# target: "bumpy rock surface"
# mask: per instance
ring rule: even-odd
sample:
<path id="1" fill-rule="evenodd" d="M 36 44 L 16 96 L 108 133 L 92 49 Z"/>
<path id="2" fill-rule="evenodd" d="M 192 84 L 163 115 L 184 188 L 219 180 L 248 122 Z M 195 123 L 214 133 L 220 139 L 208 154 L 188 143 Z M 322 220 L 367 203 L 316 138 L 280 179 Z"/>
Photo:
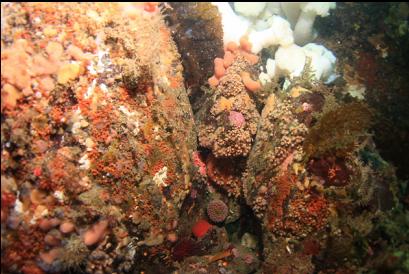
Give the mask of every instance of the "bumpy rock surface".
<path id="1" fill-rule="evenodd" d="M 1 131 L 2 213 L 2 268 L 10 272 L 21 270 L 26 273 L 38 273 L 40 266 L 44 271 L 57 272 L 66 269 L 76 272 L 83 265 L 88 273 L 121 273 L 146 269 L 138 258 L 144 254 L 143 248 L 163 245 L 165 235 L 176 228 L 168 224 L 177 221 L 181 205 L 190 188 L 192 179 L 191 156 L 196 147 L 192 112 L 184 86 L 179 54 L 157 6 L 146 6 L 142 4 L 42 3 L 2 3 L 1 83 L 2 115 Z M 50 247 L 44 241 L 47 232 L 37 228 L 41 221 L 52 219 L 69 221 L 75 228 L 58 239 L 63 254 L 46 252 Z M 83 240 L 72 242 L 73 234 L 86 238 L 87 248 L 80 244 Z M 98 231 L 95 227 L 103 219 L 106 225 Z M 153 259 L 160 251 L 151 251 L 150 255 Z M 102 247 L 98 247 L 107 237 L 109 241 Z M 112 253 L 112 242 L 117 249 Z M 48 237 L 48 243 L 57 242 Z"/>

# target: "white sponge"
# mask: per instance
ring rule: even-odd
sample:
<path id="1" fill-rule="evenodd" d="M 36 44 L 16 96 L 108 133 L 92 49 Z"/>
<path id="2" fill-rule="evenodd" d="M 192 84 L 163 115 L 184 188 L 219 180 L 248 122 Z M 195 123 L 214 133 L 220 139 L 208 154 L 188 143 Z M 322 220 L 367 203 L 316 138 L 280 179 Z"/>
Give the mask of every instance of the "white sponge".
<path id="1" fill-rule="evenodd" d="M 266 66 L 267 73 L 261 73 L 259 77 L 263 84 L 276 76 L 280 77 L 281 76 L 291 77 L 300 76 L 305 66 L 308 57 L 311 61 L 311 68 L 315 79 L 329 82 L 337 77 L 334 72 L 336 60 L 336 58 L 333 53 L 323 46 L 312 43 L 310 43 L 303 47 L 300 47 L 294 44 L 284 47 L 280 47 L 275 54 L 275 60 L 268 58 Z"/>
<path id="2" fill-rule="evenodd" d="M 224 37 L 223 35 L 224 44 L 227 44 L 229 42 L 234 42 L 239 43 L 241 37 L 245 36 L 247 32 L 250 25 L 250 21 L 244 18 L 245 17 L 238 16 L 227 2 L 213 2 L 211 3 L 217 7 L 221 15 Z"/>
<path id="3" fill-rule="evenodd" d="M 309 43 L 303 47 L 306 56 L 311 59 L 311 67 L 314 72 L 316 79 L 321 79 L 325 81 L 329 78 L 331 74 L 333 74 L 336 58 L 333 53 L 324 47 L 324 46 L 313 43 Z"/>
<path id="4" fill-rule="evenodd" d="M 274 15 L 267 21 L 271 26 L 267 29 L 260 31 L 251 31 L 248 37 L 249 41 L 252 45 L 252 52 L 256 54 L 264 48 L 274 45 L 288 46 L 294 42 L 293 35 L 290 25 L 286 20 L 279 16 Z"/>
<path id="5" fill-rule="evenodd" d="M 234 10 L 238 13 L 244 16 L 249 17 L 256 17 L 260 15 L 263 11 L 266 6 L 266 2 L 234 2 Z"/>
<path id="6" fill-rule="evenodd" d="M 302 48 L 294 44 L 284 47 L 280 47 L 277 51 L 275 55 L 276 66 L 277 72 L 280 76 L 284 75 L 288 75 L 292 77 L 300 75 L 303 70 L 305 64 L 306 58 L 304 51 Z"/>
<path id="7" fill-rule="evenodd" d="M 317 15 L 324 17 L 329 15 L 329 10 L 335 8 L 336 4 L 333 2 L 308 2 L 300 4 L 301 11 L 298 18 L 297 22 L 294 28 L 294 36 L 295 42 L 299 45 L 303 45 L 315 39 L 316 34 L 313 30 L 313 26 L 315 19 Z"/>

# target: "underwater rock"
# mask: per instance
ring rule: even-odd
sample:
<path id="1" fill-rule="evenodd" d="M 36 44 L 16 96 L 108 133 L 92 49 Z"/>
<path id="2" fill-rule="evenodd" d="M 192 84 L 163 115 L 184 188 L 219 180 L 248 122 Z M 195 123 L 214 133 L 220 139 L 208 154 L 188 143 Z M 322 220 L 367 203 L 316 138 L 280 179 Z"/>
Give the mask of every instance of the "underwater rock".
<path id="1" fill-rule="evenodd" d="M 396 45 L 406 39 L 390 42 L 381 21 L 390 13 L 385 23 L 395 29 L 404 23 L 407 4 L 383 4 L 385 9 L 357 3 L 340 3 L 328 20 L 315 19 L 316 15 L 327 15 L 333 4 L 265 3 L 170 3 L 142 2 L 138 3 L 2 3 L 1 136 L 1 264 L 3 273 L 341 273 L 407 273 L 407 208 L 409 204 L 406 183 L 398 180 L 393 166 L 382 158 L 384 152 L 377 149 L 380 129 L 400 141 L 382 145 L 400 147 L 405 155 L 405 130 L 388 132 L 390 128 L 405 127 L 403 100 L 395 96 L 397 88 L 404 94 L 404 67 L 395 73 Z M 312 32 L 314 20 L 326 32 L 319 36 L 316 44 L 309 44 L 302 48 L 293 42 L 304 44 L 316 35 Z M 336 70 L 338 79 L 329 83 Z"/>
<path id="2" fill-rule="evenodd" d="M 245 51 L 241 52 L 237 51 L 234 61 L 224 74 L 218 76 L 215 66 L 215 77 L 219 79 L 219 84 L 214 89 L 214 93 L 208 100 L 198 113 L 197 118 L 199 125 L 199 142 L 201 146 L 211 149 L 216 158 L 247 156 L 251 148 L 252 139 L 255 134 L 259 115 L 254 102 L 247 92 L 246 81 L 251 81 L 251 88 L 254 88 L 253 83 L 247 71 L 252 69 L 251 65 L 244 55 Z M 246 73 L 243 78 L 243 73 Z M 250 92 L 259 90 L 257 89 Z"/>
<path id="3" fill-rule="evenodd" d="M 220 56 L 223 52 L 223 33 L 220 16 L 216 7 L 209 3 L 191 2 L 186 2 L 182 3 L 169 3 L 169 8 L 164 8 L 165 14 L 172 30 L 172 34 L 181 54 L 184 68 L 184 75 L 186 80 L 186 84 L 191 90 L 189 96 L 195 113 L 200 106 L 203 94 L 201 86 L 205 84 L 212 73 L 213 69 L 213 61 L 210 57 Z"/>
<path id="4" fill-rule="evenodd" d="M 136 267 L 134 262 L 125 260 L 125 249 L 105 257 L 95 252 L 108 236 L 109 241 L 120 242 L 124 234 L 138 235 L 138 241 L 149 240 L 150 235 L 157 235 L 159 230 L 165 230 L 169 221 L 178 219 L 178 211 L 191 185 L 192 164 L 191 156 L 196 147 L 193 116 L 184 84 L 179 54 L 157 6 L 145 8 L 139 4 L 57 3 L 10 3 L 2 6 L 2 31 L 2 38 L 7 37 L 6 44 L 2 39 L 2 155 L 7 154 L 11 157 L 2 157 L 2 173 L 15 179 L 16 185 L 13 195 L 20 193 L 21 204 L 18 215 L 19 226 L 2 231 L 2 238 L 12 234 L 19 234 L 2 252 L 2 267 L 12 272 L 27 267 L 24 261 L 34 259 L 40 254 L 46 271 L 53 272 L 63 269 L 87 268 L 94 273 L 109 256 L 117 265 L 129 264 L 126 268 Z M 94 252 L 81 257 L 81 262 L 73 262 L 63 248 L 58 267 L 54 263 L 54 253 L 48 252 L 44 245 L 70 245 L 70 237 L 81 236 L 85 244 Z M 148 225 L 147 230 L 132 231 L 143 218 Z M 62 233 L 58 240 L 50 234 L 58 224 Z M 25 198 L 24 183 L 33 189 L 31 199 Z M 32 244 L 21 256 L 16 256 L 21 245 Z M 19 20 L 20 35 L 13 36 L 16 30 L 14 20 Z M 27 237 L 38 240 L 38 244 L 23 243 Z M 143 256 L 143 252 L 133 250 L 134 257 Z M 2 229 L 4 213 L 5 207 L 2 202 Z M 114 272 L 107 264 L 104 271 Z M 2 178 L 2 201 L 5 197 Z M 66 10 L 70 10 L 70 18 L 66 17 Z M 163 240 L 156 245 L 164 245 Z"/>
<path id="5" fill-rule="evenodd" d="M 373 203 L 376 196 L 374 190 L 382 185 L 381 180 L 374 180 L 374 175 L 381 171 L 362 163 L 359 143 L 368 144 L 372 142 L 367 134 L 370 112 L 365 106 L 357 107 L 358 103 L 347 103 L 337 102 L 337 107 L 333 108 L 334 98 L 318 85 L 307 88 L 293 90 L 288 94 L 270 95 L 263 110 L 254 146 L 248 158 L 246 170 L 243 176 L 243 192 L 247 202 L 253 209 L 263 227 L 263 241 L 266 259 L 263 264 L 267 271 L 281 271 L 288 268 L 305 273 L 312 273 L 313 267 L 311 257 L 300 253 L 300 241 L 315 241 L 322 242 L 324 238 L 340 242 L 344 234 L 329 232 L 341 226 L 342 220 L 349 220 L 353 214 L 357 214 L 372 226 L 372 219 L 379 205 Z M 318 128 L 329 119 L 327 115 L 342 117 L 317 138 L 328 141 L 339 139 L 339 144 L 327 143 L 330 148 L 319 158 L 315 158 L 306 145 L 311 143 L 311 138 Z M 324 244 L 312 252 L 313 245 L 308 247 L 311 252 L 318 256 L 326 252 L 332 254 L 332 247 Z M 362 202 L 371 208 L 369 212 L 356 213 Z M 281 256 L 289 256 L 296 261 L 291 266 L 286 266 L 286 260 Z M 396 181 L 392 175 L 389 188 L 393 188 Z M 316 146 L 320 150 L 325 149 L 325 145 L 321 144 Z M 389 173 L 385 170 L 380 172 L 386 176 Z M 355 202 L 347 201 L 355 197 Z M 350 128 L 350 130 L 341 130 L 341 128 Z M 356 145 L 350 147 L 351 142 Z M 366 147 L 372 151 L 373 147 Z M 356 190 L 360 195 L 356 197 Z M 356 117 L 351 119 L 346 117 Z"/>

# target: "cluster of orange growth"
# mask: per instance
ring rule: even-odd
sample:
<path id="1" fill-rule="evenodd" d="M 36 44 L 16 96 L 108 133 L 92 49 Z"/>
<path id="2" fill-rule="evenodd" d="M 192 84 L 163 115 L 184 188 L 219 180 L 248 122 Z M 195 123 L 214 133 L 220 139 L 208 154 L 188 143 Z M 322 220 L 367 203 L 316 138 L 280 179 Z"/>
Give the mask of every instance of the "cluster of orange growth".
<path id="1" fill-rule="evenodd" d="M 240 195 L 241 187 L 242 184 L 241 179 L 241 167 L 236 163 L 228 159 L 222 159 L 224 158 L 217 159 L 212 153 L 207 157 L 206 164 L 207 174 L 210 180 L 221 187 L 227 191 L 229 195 L 238 196 Z"/>
<path id="2" fill-rule="evenodd" d="M 70 190 L 76 189 L 76 183 L 79 175 L 79 171 L 76 165 L 72 161 L 72 159 L 67 158 L 64 154 L 63 149 L 60 149 L 58 152 L 51 156 L 47 163 L 47 167 L 48 173 L 43 176 L 40 180 L 40 188 L 54 191 L 63 188 Z"/>
<path id="3" fill-rule="evenodd" d="M 281 172 L 277 179 L 275 181 L 275 193 L 271 199 L 270 212 L 269 227 L 271 231 L 286 231 L 294 234 L 299 235 L 312 230 L 317 231 L 323 228 L 326 224 L 328 213 L 329 203 L 324 197 L 319 194 L 313 193 L 303 193 L 299 192 L 289 199 L 292 186 L 294 186 L 296 182 L 296 177 L 288 172 Z M 283 208 L 288 208 L 288 212 L 284 212 Z"/>
<path id="4" fill-rule="evenodd" d="M 48 28 L 52 25 L 52 30 L 51 34 L 56 33 L 55 35 L 63 34 L 62 36 L 68 41 L 77 46 L 85 50 L 95 50 L 97 46 L 95 41 L 92 37 L 96 31 L 96 23 L 93 18 L 89 17 L 88 10 L 81 6 L 74 7 L 71 3 L 60 3 L 58 6 L 52 3 L 30 3 L 21 5 L 21 9 L 26 12 L 32 22 L 36 18 L 41 19 L 41 24 L 37 26 L 37 30 L 40 30 Z M 101 13 L 112 7 L 112 5 L 104 3 L 105 4 L 97 4 L 92 6 L 95 12 Z M 71 14 L 68 18 L 63 11 L 66 10 L 70 10 Z M 43 40 L 40 40 L 39 43 L 40 45 Z"/>
<path id="5" fill-rule="evenodd" d="M 84 70 L 90 55 L 85 55 L 81 49 L 71 44 L 65 51 L 63 43 L 50 39 L 44 39 L 35 43 L 28 39 L 18 39 L 11 47 L 7 48 L 3 51 L 1 56 L 2 62 L 2 78 L 6 83 L 2 89 L 2 109 L 14 109 L 16 106 L 16 102 L 24 96 L 32 95 L 37 90 L 42 96 L 47 98 L 56 85 L 55 77 L 60 84 L 65 84 L 70 80 L 77 78 Z M 76 60 L 81 63 L 72 64 L 67 61 L 72 57 Z M 58 32 L 54 30 L 56 36 Z M 41 53 L 36 51 L 41 49 Z"/>
<path id="6" fill-rule="evenodd" d="M 97 28 L 95 21 L 89 15 L 87 9 L 75 7 L 68 3 L 60 3 L 58 7 L 50 3 L 20 3 L 18 8 L 27 15 L 27 22 L 34 22 L 41 21 L 41 24 L 32 24 L 28 27 L 14 30 L 11 38 L 15 41 L 13 45 L 2 50 L 2 109 L 13 109 L 16 105 L 16 101 L 24 96 L 31 95 L 34 91 L 38 91 L 46 98 L 56 85 L 55 78 L 59 81 L 63 78 L 69 80 L 75 78 L 84 71 L 86 66 L 92 56 L 84 51 L 95 52 L 97 46 L 94 39 Z M 93 5 L 94 11 L 101 12 L 107 10 L 107 5 L 98 5 Z M 71 68 L 77 66 L 70 63 L 70 59 L 78 61 L 79 67 L 75 67 L 75 73 Z M 68 17 L 61 11 L 77 9 Z M 155 7 L 152 3 L 147 6 Z M 32 35 L 39 33 L 43 35 Z"/>
<path id="7" fill-rule="evenodd" d="M 78 91 L 77 90 L 77 95 L 76 97 L 78 101 L 78 103 L 77 105 L 83 115 L 88 116 L 89 116 L 91 112 L 92 98 L 85 99 L 85 95 L 87 91 L 87 87 L 85 86 Z"/>
<path id="8" fill-rule="evenodd" d="M 41 3 L 33 4 L 21 4 L 22 11 L 27 12 L 27 22 L 41 20 L 41 24 L 34 24 L 26 28 L 22 27 L 14 33 L 14 44 L 3 51 L 2 46 L 2 102 L 1 109 L 7 117 L 15 118 L 12 126 L 16 129 L 32 129 L 35 134 L 24 136 L 27 144 L 36 144 L 41 141 L 51 147 L 50 135 L 53 125 L 53 121 L 58 124 L 70 116 L 71 104 L 66 96 L 57 97 L 55 101 L 50 101 L 54 94 L 50 93 L 55 87 L 58 69 L 63 63 L 68 64 L 71 59 L 81 61 L 81 69 L 85 68 L 88 60 L 79 60 L 83 58 L 83 49 L 95 50 L 92 28 L 77 18 L 78 12 L 72 12 L 68 18 L 64 10 L 51 3 Z M 34 175 L 37 182 L 36 187 L 52 191 L 77 189 L 74 184 L 78 182 L 80 172 L 77 163 L 74 158 L 68 158 L 60 152 L 54 153 L 54 150 L 44 150 L 36 148 L 31 151 L 35 157 L 25 155 L 19 162 L 19 169 L 30 176 Z M 18 228 L 5 235 L 8 244 L 2 255 L 2 269 L 9 270 L 13 267 L 25 273 L 44 273 L 36 265 L 36 257 L 41 251 L 45 251 L 44 232 L 36 226 L 26 227 L 21 224 Z M 83 115 L 92 120 L 90 127 L 93 140 L 106 143 L 113 137 L 110 131 L 110 126 L 115 119 L 112 105 L 104 106 L 99 109 L 91 107 L 98 100 L 84 99 L 84 93 L 92 80 L 92 76 L 87 79 L 82 78 L 80 82 L 85 82 L 82 90 L 75 95 L 78 102 L 72 109 L 80 108 Z M 124 161 L 111 163 L 105 167 L 113 172 L 127 172 L 135 165 L 127 157 Z M 2 171 L 6 170 L 6 163 L 10 154 L 4 149 L 2 156 Z M 38 203 L 30 202 L 27 207 L 27 211 L 34 212 L 36 208 L 40 208 Z M 120 188 L 130 189 L 127 182 L 121 182 Z M 51 213 L 54 209 L 53 205 L 47 203 L 46 207 Z M 7 202 L 11 198 L 2 195 L 2 207 L 3 200 Z M 43 31 L 44 35 L 30 35 L 35 33 Z M 46 32 L 54 32 L 57 34 L 48 36 Z M 97 87 L 94 95 L 101 95 Z M 87 39 L 81 39 L 81 35 L 86 35 Z M 32 214 L 26 214 L 31 220 Z M 88 12 L 85 8 L 81 14 Z M 80 28 L 88 30 L 81 32 Z M 22 202 L 26 209 L 26 202 Z M 21 100 L 24 95 L 26 100 Z"/>
<path id="9" fill-rule="evenodd" d="M 95 167 L 92 172 L 94 176 L 100 175 L 104 175 L 109 174 L 115 178 L 118 179 L 122 178 L 122 177 L 131 172 L 131 169 L 135 163 L 131 160 L 122 159 L 122 157 L 116 157 L 116 159 L 112 162 L 102 161 L 98 159 L 95 159 Z M 122 153 L 121 156 L 123 156 Z"/>
<path id="10" fill-rule="evenodd" d="M 214 75 L 209 78 L 208 82 L 211 87 L 215 87 L 219 84 L 219 80 L 225 75 L 226 71 L 233 63 L 235 59 L 238 55 L 243 56 L 251 65 L 255 65 L 259 61 L 259 57 L 251 53 L 251 44 L 245 36 L 240 39 L 240 47 L 234 42 L 230 42 L 226 44 L 224 58 L 215 58 L 214 63 Z M 244 84 L 247 89 L 253 92 L 258 91 L 261 87 L 259 82 L 251 79 L 249 72 L 242 72 L 241 76 Z"/>
<path id="11" fill-rule="evenodd" d="M 149 173 L 151 176 L 155 176 L 160 170 L 166 166 L 167 168 L 166 179 L 164 183 L 168 186 L 171 185 L 174 181 L 175 177 L 174 168 L 174 164 L 171 160 L 165 160 L 168 158 L 170 154 L 164 154 L 163 158 L 155 163 L 150 166 L 152 167 L 150 167 L 146 165 L 145 167 L 145 171 Z"/>
<path id="12" fill-rule="evenodd" d="M 2 259 L 1 261 L 2 269 L 9 269 L 13 265 L 17 265 L 19 270 L 25 265 L 34 262 L 38 253 L 45 248 L 44 238 L 46 233 L 34 227 L 26 229 L 19 227 L 16 231 L 12 239 L 8 239 L 9 245 L 2 252 Z"/>
<path id="13" fill-rule="evenodd" d="M 112 103 L 98 109 L 98 111 L 92 112 L 91 111 L 90 116 L 92 123 L 91 133 L 93 140 L 106 144 L 109 143 L 113 136 L 113 132 L 111 132 L 111 127 L 112 121 L 116 118 L 114 113 Z"/>
<path id="14" fill-rule="evenodd" d="M 308 199 L 303 196 L 305 195 L 300 195 L 294 199 L 291 200 L 289 204 L 289 211 L 292 212 L 292 216 L 285 219 L 284 227 L 286 230 L 298 235 L 303 233 L 303 231 L 318 231 L 324 228 L 327 223 L 328 209 L 329 204 L 327 200 L 323 197 L 316 194 L 311 194 Z"/>
<path id="15" fill-rule="evenodd" d="M 271 200 L 270 211 L 272 215 L 270 221 L 270 226 L 276 226 L 277 224 L 282 227 L 282 222 L 284 215 L 283 209 L 285 205 L 284 204 L 288 197 L 291 191 L 292 186 L 295 185 L 295 177 L 287 172 L 280 174 L 276 180 L 274 180 L 275 189 L 275 193 Z"/>
<path id="16" fill-rule="evenodd" d="M 53 107 L 50 112 L 50 117 L 56 124 L 60 124 L 62 120 L 65 116 L 66 113 L 63 111 L 62 107 Z"/>
<path id="17" fill-rule="evenodd" d="M 162 160 L 159 161 L 153 164 L 151 168 L 149 168 L 146 166 L 145 165 L 145 170 L 152 176 L 153 176 L 162 169 L 165 165 Z"/>

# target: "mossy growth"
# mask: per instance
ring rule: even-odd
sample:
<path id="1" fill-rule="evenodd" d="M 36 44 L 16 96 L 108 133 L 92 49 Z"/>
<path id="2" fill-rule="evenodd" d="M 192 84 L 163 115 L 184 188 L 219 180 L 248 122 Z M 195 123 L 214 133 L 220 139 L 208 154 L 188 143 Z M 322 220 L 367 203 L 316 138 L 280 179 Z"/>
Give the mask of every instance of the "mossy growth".
<path id="1" fill-rule="evenodd" d="M 317 124 L 311 128 L 304 142 L 304 151 L 308 157 L 318 157 L 328 154 L 332 154 L 341 157 L 354 150 L 356 141 L 360 138 L 368 135 L 368 130 L 371 124 L 372 113 L 368 106 L 362 103 L 353 102 L 348 104 L 342 105 L 323 114 Z"/>
<path id="2" fill-rule="evenodd" d="M 259 92 L 252 94 L 252 100 L 253 98 L 256 105 L 257 110 L 261 113 L 268 99 L 271 94 L 283 94 L 283 92 L 280 92 L 280 85 L 278 81 L 278 79 L 271 81 L 262 86 L 261 90 Z"/>
<path id="3" fill-rule="evenodd" d="M 359 154 L 361 158 L 365 164 L 369 164 L 372 167 L 377 170 L 383 170 L 389 166 L 387 162 L 383 159 L 381 157 L 377 151 L 375 151 L 367 149 L 364 149 L 360 151 Z"/>
<path id="4" fill-rule="evenodd" d="M 90 252 L 82 239 L 78 235 L 74 234 L 67 241 L 64 246 L 64 252 L 62 253 L 60 258 L 63 268 L 67 270 L 78 271 L 80 270 L 82 264 L 84 264 L 87 257 Z"/>
<path id="5" fill-rule="evenodd" d="M 126 88 L 130 90 L 136 90 L 138 87 L 139 80 L 141 77 L 141 73 L 142 71 L 140 63 L 134 59 L 126 58 L 121 58 L 117 61 L 119 66 L 122 73 L 122 80 Z"/>
<path id="6" fill-rule="evenodd" d="M 387 35 L 394 39 L 404 37 L 409 34 L 409 24 L 408 20 L 409 12 L 409 4 L 405 2 L 397 2 L 391 4 L 388 15 L 384 21 L 386 25 L 387 29 Z"/>
<path id="7" fill-rule="evenodd" d="M 110 209 L 108 205 L 101 197 L 104 190 L 103 188 L 96 186 L 94 186 L 89 190 L 80 194 L 77 199 L 81 202 L 82 202 L 83 206 L 87 208 L 96 214 L 100 216 L 105 216 L 110 214 Z M 75 212 L 77 213 L 73 213 L 73 217 L 76 218 L 83 220 L 81 221 L 86 221 L 87 215 L 81 214 L 83 213 Z"/>
<path id="8" fill-rule="evenodd" d="M 314 76 L 315 72 L 312 67 L 311 62 L 311 58 L 307 57 L 306 60 L 303 70 L 300 76 L 297 76 L 289 79 L 290 83 L 287 87 L 283 87 L 287 94 L 293 87 L 300 86 L 304 88 L 312 90 L 313 88 L 319 84 L 319 82 L 315 80 Z"/>
<path id="9" fill-rule="evenodd" d="M 373 269 L 377 269 L 382 271 L 377 273 L 409 273 L 409 237 L 407 232 L 409 228 L 409 215 L 402 205 L 402 203 L 392 210 L 381 215 L 375 224 L 374 229 L 370 236 L 372 247 L 377 243 L 382 252 L 378 252 L 376 256 L 371 259 L 368 264 Z"/>

